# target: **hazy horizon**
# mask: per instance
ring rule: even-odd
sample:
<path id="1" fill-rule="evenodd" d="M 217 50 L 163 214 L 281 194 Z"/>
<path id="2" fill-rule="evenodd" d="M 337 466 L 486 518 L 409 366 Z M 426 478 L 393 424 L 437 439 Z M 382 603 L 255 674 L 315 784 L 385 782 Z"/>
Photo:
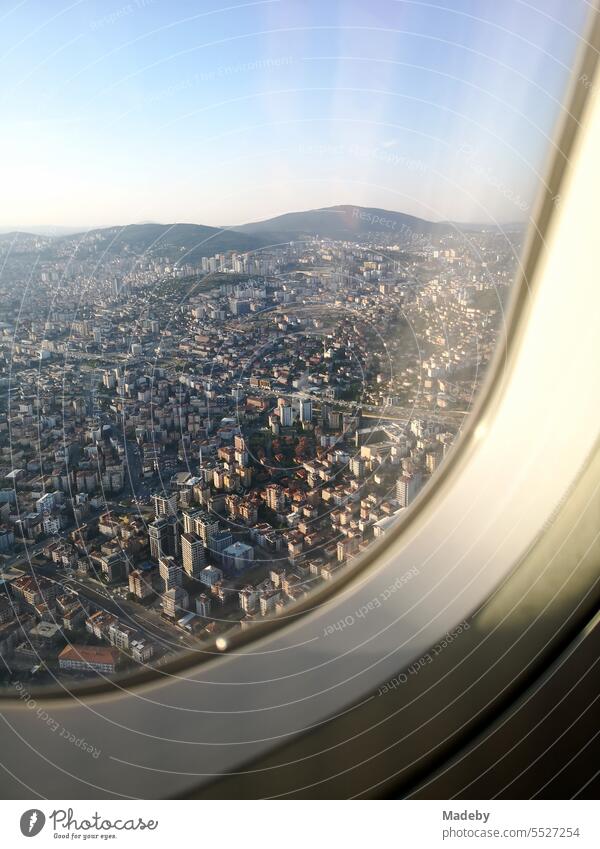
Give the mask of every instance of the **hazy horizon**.
<path id="1" fill-rule="evenodd" d="M 289 214 L 309 213 L 321 209 L 334 209 L 338 207 L 347 206 L 364 209 L 368 208 L 360 204 L 337 204 L 333 203 L 323 207 L 316 207 L 309 209 L 290 209 L 276 214 L 268 219 L 257 218 L 246 221 L 240 221 L 235 224 L 209 224 L 204 221 L 181 220 L 173 221 L 146 220 L 122 222 L 114 222 L 109 224 L 93 225 L 56 225 L 52 224 L 4 225 L 0 226 L 0 235 L 6 235 L 14 232 L 19 233 L 28 233 L 34 235 L 67 235 L 107 228 L 150 225 L 171 226 L 178 224 L 187 224 L 212 227 L 225 230 L 234 230 L 238 227 L 261 222 Z M 467 226 L 489 226 L 489 222 L 475 221 L 460 221 L 456 220 L 451 223 Z M 399 209 L 388 209 L 381 207 L 371 207 L 386 212 L 407 215 L 412 214 Z M 516 220 L 498 222 L 499 226 L 511 226 L 523 223 Z M 434 223 L 441 223 L 444 219 L 422 219 Z"/>

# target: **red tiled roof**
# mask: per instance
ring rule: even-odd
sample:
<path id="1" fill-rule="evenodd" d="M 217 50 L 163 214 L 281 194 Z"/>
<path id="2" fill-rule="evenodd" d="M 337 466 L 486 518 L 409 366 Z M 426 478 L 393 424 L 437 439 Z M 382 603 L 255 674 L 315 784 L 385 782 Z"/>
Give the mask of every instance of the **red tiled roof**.
<path id="1" fill-rule="evenodd" d="M 97 646 L 69 645 L 63 649 L 59 655 L 59 660 L 65 660 L 89 663 L 90 665 L 95 664 L 116 664 L 119 657 L 119 653 L 117 649 L 107 647 Z"/>

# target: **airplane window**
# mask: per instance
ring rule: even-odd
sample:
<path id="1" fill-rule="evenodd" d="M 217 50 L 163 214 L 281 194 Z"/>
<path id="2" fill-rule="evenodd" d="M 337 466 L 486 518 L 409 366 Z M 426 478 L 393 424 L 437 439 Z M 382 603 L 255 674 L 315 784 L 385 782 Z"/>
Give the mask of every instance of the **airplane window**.
<path id="1" fill-rule="evenodd" d="M 42 687 L 70 694 L 89 681 L 106 684 L 138 675 L 166 676 L 175 660 L 209 660 L 233 638 L 250 639 L 265 622 L 293 623 L 301 606 L 320 604 L 319 593 L 353 570 L 435 481 L 471 412 L 506 331 L 512 285 L 540 193 L 589 8 L 584 0 L 401 2 L 284 2 L 225 5 L 150 2 L 20 6 L 3 13 L 3 197 L 0 239 L 0 683 L 3 695 L 21 698 Z"/>

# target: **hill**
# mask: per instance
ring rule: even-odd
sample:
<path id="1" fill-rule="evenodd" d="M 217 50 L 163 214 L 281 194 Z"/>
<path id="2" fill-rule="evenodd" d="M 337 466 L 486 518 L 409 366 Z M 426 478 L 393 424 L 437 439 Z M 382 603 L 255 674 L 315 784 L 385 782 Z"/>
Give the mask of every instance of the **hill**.
<path id="1" fill-rule="evenodd" d="M 0 251 L 10 250 L 14 253 L 39 252 L 43 259 L 51 260 L 59 256 L 73 255 L 83 259 L 117 256 L 131 259 L 144 256 L 165 258 L 170 262 L 198 264 L 202 257 L 230 251 L 247 252 L 273 245 L 315 237 L 359 242 L 377 233 L 383 233 L 400 243 L 427 236 L 457 230 L 456 226 L 449 222 L 436 223 L 403 213 L 377 208 L 343 205 L 284 214 L 270 219 L 227 228 L 223 228 L 187 223 L 161 224 L 152 222 L 102 228 L 51 238 L 34 234 L 11 233 L 0 236 Z"/>
<path id="2" fill-rule="evenodd" d="M 269 219 L 234 227 L 238 232 L 268 240 L 272 243 L 299 240 L 306 237 L 316 236 L 340 240 L 359 240 L 373 233 L 382 232 L 397 234 L 399 240 L 409 238 L 411 234 L 422 236 L 430 234 L 448 232 L 456 228 L 448 222 L 436 223 L 402 213 L 376 208 L 344 205 L 330 207 L 300 212 L 289 213 Z"/>
<path id="3" fill-rule="evenodd" d="M 201 225 L 183 223 L 167 224 L 146 223 L 140 224 L 104 228 L 58 238 L 53 241 L 52 250 L 68 251 L 76 249 L 78 257 L 84 257 L 91 252 L 98 256 L 105 254 L 130 254 L 136 256 L 148 255 L 165 257 L 172 261 L 196 263 L 204 256 L 211 256 L 217 253 L 229 251 L 251 251 L 263 246 L 266 242 L 261 237 L 230 230 Z"/>

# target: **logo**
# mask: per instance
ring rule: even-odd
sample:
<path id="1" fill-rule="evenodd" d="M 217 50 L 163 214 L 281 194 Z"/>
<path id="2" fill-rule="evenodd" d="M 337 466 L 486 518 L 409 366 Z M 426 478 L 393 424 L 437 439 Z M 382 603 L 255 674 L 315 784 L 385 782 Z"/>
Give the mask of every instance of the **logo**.
<path id="1" fill-rule="evenodd" d="M 33 837 L 39 834 L 45 825 L 46 818 L 43 812 L 38 809 L 31 809 L 24 812 L 20 819 L 20 828 L 23 835 L 27 837 Z"/>

